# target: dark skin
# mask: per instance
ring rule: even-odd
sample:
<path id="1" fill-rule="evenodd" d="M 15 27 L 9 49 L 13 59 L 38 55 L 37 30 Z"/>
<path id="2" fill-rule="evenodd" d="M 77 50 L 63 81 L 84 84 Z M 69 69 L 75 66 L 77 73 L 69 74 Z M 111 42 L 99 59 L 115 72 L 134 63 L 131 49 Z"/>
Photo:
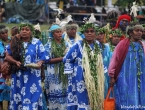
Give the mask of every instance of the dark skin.
<path id="1" fill-rule="evenodd" d="M 110 25 L 111 29 L 116 26 L 116 24 L 117 20 L 116 19 L 108 21 L 110 22 Z"/>
<path id="2" fill-rule="evenodd" d="M 96 35 L 96 33 L 94 29 L 93 28 L 89 28 L 84 32 L 85 38 L 88 44 L 92 44 L 94 42 Z"/>
<path id="3" fill-rule="evenodd" d="M 128 26 L 129 22 L 127 19 L 123 19 L 119 22 L 122 22 L 122 25 L 119 25 L 119 27 L 124 33 L 125 35 L 126 27 Z"/>
<path id="4" fill-rule="evenodd" d="M 104 43 L 104 41 L 105 33 L 99 33 L 97 37 L 96 38 L 100 43 Z"/>
<path id="5" fill-rule="evenodd" d="M 142 39 L 145 40 L 145 28 L 143 31 Z"/>
<path id="6" fill-rule="evenodd" d="M 53 35 L 55 42 L 57 42 L 59 45 L 61 43 L 62 37 L 62 31 L 61 30 L 57 30 L 55 31 L 54 31 L 52 35 Z M 61 58 L 54 58 L 50 59 L 48 63 L 51 64 L 62 62 L 63 57 L 59 57 Z"/>
<path id="7" fill-rule="evenodd" d="M 115 46 L 119 43 L 120 39 L 120 37 L 116 35 L 113 35 L 112 39 L 111 37 L 111 43 Z"/>
<path id="8" fill-rule="evenodd" d="M 3 39 L 1 40 L 7 43 L 9 43 L 8 36 L 8 30 L 4 30 L 4 31 L 0 33 L 0 39 Z"/>
<path id="9" fill-rule="evenodd" d="M 20 31 L 20 35 L 23 42 L 29 42 L 31 38 L 32 34 L 32 33 L 29 27 L 25 26 L 27 27 L 22 27 L 22 29 Z M 16 67 L 20 67 L 21 63 L 21 62 L 14 59 L 13 58 L 12 56 L 7 53 L 6 54 L 6 61 L 7 59 L 10 63 L 15 64 L 18 66 Z M 43 62 L 41 59 L 40 61 L 36 63 L 38 66 L 36 69 L 40 69 Z"/>
<path id="10" fill-rule="evenodd" d="M 131 32 L 130 31 L 129 36 L 131 36 L 131 41 L 134 42 L 139 42 L 141 39 L 143 32 L 144 31 L 140 28 L 136 28 Z M 110 86 L 114 86 L 115 81 L 114 77 L 111 77 L 110 84 Z"/>
<path id="11" fill-rule="evenodd" d="M 67 31 L 66 31 L 68 36 L 71 38 L 75 38 L 77 30 L 77 28 L 70 28 L 72 29 L 67 29 Z"/>
<path id="12" fill-rule="evenodd" d="M 137 42 L 141 40 L 143 32 L 143 30 L 138 28 L 135 28 L 132 33 L 129 34 L 132 36 L 131 39 L 132 42 Z"/>

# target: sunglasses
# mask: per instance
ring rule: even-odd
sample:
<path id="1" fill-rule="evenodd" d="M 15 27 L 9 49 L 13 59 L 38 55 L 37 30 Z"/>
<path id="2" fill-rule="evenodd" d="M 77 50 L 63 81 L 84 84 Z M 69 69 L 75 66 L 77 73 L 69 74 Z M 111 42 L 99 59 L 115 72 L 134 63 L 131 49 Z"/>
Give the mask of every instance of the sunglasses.
<path id="1" fill-rule="evenodd" d="M 90 33 L 88 32 L 93 33 L 96 31 L 92 30 L 86 30 L 85 33 Z"/>

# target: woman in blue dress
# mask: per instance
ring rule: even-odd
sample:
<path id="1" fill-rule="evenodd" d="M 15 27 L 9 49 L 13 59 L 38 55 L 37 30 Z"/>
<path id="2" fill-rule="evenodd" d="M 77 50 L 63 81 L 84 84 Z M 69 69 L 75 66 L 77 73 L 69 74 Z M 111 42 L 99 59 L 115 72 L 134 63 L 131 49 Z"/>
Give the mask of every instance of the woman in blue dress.
<path id="1" fill-rule="evenodd" d="M 66 47 L 67 49 L 64 39 L 62 39 L 62 31 L 60 26 L 55 24 L 54 24 L 50 27 L 49 32 L 49 34 L 51 38 L 51 40 L 47 40 L 49 41 L 45 44 L 45 48 L 48 54 L 49 54 L 50 60 L 50 61 L 45 63 L 47 63 L 47 69 L 45 79 L 45 86 L 48 102 L 48 108 L 51 110 L 66 110 L 67 108 L 67 75 L 64 74 L 64 65 L 62 61 L 64 54 L 65 56 Z"/>
<path id="2" fill-rule="evenodd" d="M 128 29 L 127 33 L 129 36 L 129 38 L 127 38 L 119 42 L 115 49 L 109 66 L 109 74 L 111 78 L 111 85 L 112 87 L 115 81 L 116 87 L 115 97 L 116 99 L 116 110 L 145 110 L 145 88 L 144 83 L 145 85 L 145 70 L 144 65 L 145 67 L 145 47 L 144 45 L 141 41 L 141 39 L 143 31 L 143 27 L 140 25 L 131 25 Z"/>
<path id="3" fill-rule="evenodd" d="M 99 28 L 97 31 L 97 37 L 96 38 L 99 42 L 99 44 L 101 51 L 103 59 L 104 69 L 104 75 L 105 79 L 104 90 L 104 97 L 106 97 L 108 91 L 109 85 L 109 81 L 108 68 L 110 60 L 110 50 L 109 46 L 104 43 L 105 34 L 106 30 L 105 28 Z"/>
<path id="4" fill-rule="evenodd" d="M 12 110 L 21 110 L 19 109 L 28 110 L 43 110 L 42 96 L 41 77 L 40 69 L 42 64 L 44 60 L 49 60 L 49 58 L 47 55 L 43 45 L 42 44 L 39 39 L 33 38 L 33 34 L 34 30 L 32 25 L 28 24 L 21 24 L 20 27 L 20 36 L 22 43 L 21 42 L 20 53 L 20 61 L 14 59 L 11 55 L 12 55 L 12 51 L 10 45 L 8 46 L 7 51 L 6 60 L 15 65 L 18 67 L 11 75 L 11 91 L 10 104 L 9 109 Z M 31 67 L 27 68 L 23 66 L 25 65 L 30 65 L 31 63 Z"/>
<path id="5" fill-rule="evenodd" d="M 67 100 L 68 110 L 103 110 L 104 92 L 104 73 L 102 57 L 100 49 L 98 44 L 95 40 L 96 34 L 96 29 L 94 24 L 92 23 L 85 23 L 87 24 L 83 25 L 81 29 L 85 36 L 85 39 L 77 42 L 73 45 L 63 59 L 63 61 L 65 64 L 65 66 L 64 73 L 69 75 L 68 80 L 68 96 Z"/>

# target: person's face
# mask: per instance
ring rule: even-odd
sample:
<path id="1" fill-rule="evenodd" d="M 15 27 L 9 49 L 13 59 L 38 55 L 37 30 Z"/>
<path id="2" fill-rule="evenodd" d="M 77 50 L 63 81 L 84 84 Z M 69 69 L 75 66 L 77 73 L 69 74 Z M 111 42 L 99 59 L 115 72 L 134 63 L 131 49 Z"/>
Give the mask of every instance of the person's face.
<path id="1" fill-rule="evenodd" d="M 111 20 L 110 23 L 111 28 L 115 27 L 116 25 L 116 21 L 118 20 Z"/>
<path id="2" fill-rule="evenodd" d="M 61 30 L 57 30 L 53 32 L 53 36 L 55 40 L 60 41 L 62 38 L 62 31 Z"/>
<path id="3" fill-rule="evenodd" d="M 90 42 L 94 40 L 95 40 L 96 34 L 95 30 L 92 28 L 88 28 L 88 29 L 84 31 L 84 33 L 86 41 Z"/>
<path id="4" fill-rule="evenodd" d="M 119 27 L 124 31 L 125 31 L 127 26 L 129 25 L 129 21 L 126 19 L 122 19 L 119 24 Z"/>
<path id="5" fill-rule="evenodd" d="M 11 30 L 11 36 L 14 36 L 19 33 L 19 31 L 18 27 L 13 27 Z"/>
<path id="6" fill-rule="evenodd" d="M 145 39 L 145 28 L 143 31 L 142 38 Z"/>
<path id="7" fill-rule="evenodd" d="M 119 43 L 120 39 L 120 37 L 116 35 L 113 35 L 111 41 L 114 46 L 115 46 Z"/>
<path id="8" fill-rule="evenodd" d="M 101 32 L 101 33 L 98 34 L 96 38 L 100 43 L 104 43 L 104 38 L 105 34 Z"/>
<path id="9" fill-rule="evenodd" d="M 23 38 L 30 38 L 32 34 L 32 33 L 29 27 L 25 26 L 26 27 L 22 27 L 20 31 L 20 36 Z"/>
<path id="10" fill-rule="evenodd" d="M 131 35 L 131 39 L 134 41 L 136 41 L 141 40 L 143 32 L 143 30 L 139 28 L 135 28 L 132 33 Z"/>
<path id="11" fill-rule="evenodd" d="M 70 38 L 75 38 L 77 30 L 77 28 L 75 27 L 71 27 L 71 28 L 67 30 L 67 33 Z"/>
<path id="12" fill-rule="evenodd" d="M 4 40 L 2 41 L 7 41 L 8 37 L 8 30 L 6 28 L 4 31 L 0 33 L 0 39 Z"/>

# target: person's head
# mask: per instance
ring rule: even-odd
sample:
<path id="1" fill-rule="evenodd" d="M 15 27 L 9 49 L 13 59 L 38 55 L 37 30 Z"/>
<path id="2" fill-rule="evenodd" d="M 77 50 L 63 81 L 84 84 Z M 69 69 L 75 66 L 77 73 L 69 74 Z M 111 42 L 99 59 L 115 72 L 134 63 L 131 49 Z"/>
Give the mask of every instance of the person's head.
<path id="1" fill-rule="evenodd" d="M 20 27 L 20 35 L 22 39 L 31 39 L 33 37 L 34 33 L 34 27 L 30 24 L 21 24 Z"/>
<path id="2" fill-rule="evenodd" d="M 5 4 L 3 0 L 1 0 L 0 3 L 0 8 L 4 8 L 4 4 Z"/>
<path id="3" fill-rule="evenodd" d="M 81 28 L 81 32 L 84 33 L 86 41 L 89 42 L 91 42 L 95 40 L 96 34 L 96 28 L 94 24 L 92 23 L 88 23 L 84 24 Z"/>
<path id="4" fill-rule="evenodd" d="M 126 31 L 126 28 L 129 24 L 131 20 L 131 17 L 129 15 L 125 14 L 120 16 L 119 17 L 117 23 L 115 27 L 118 28 L 119 27 L 122 31 Z"/>
<path id="5" fill-rule="evenodd" d="M 113 30 L 112 29 L 109 33 L 109 42 L 111 42 L 111 44 L 115 46 L 120 42 L 120 38 L 122 35 L 122 34 L 121 30 L 117 29 Z"/>
<path id="6" fill-rule="evenodd" d="M 2 41 L 7 41 L 8 39 L 8 28 L 4 25 L 0 25 L 0 39 L 4 40 Z"/>
<path id="7" fill-rule="evenodd" d="M 134 41 L 138 41 L 142 39 L 143 30 L 144 30 L 143 26 L 139 24 L 134 24 L 136 25 L 130 25 L 128 28 L 127 33 L 133 42 Z"/>
<path id="8" fill-rule="evenodd" d="M 145 24 L 142 25 L 144 28 L 142 36 L 142 40 L 143 38 L 145 41 Z"/>
<path id="9" fill-rule="evenodd" d="M 107 13 L 107 20 L 110 24 L 111 28 L 115 27 L 118 17 L 118 12 L 114 10 L 110 11 Z"/>
<path id="10" fill-rule="evenodd" d="M 19 27 L 15 26 L 11 28 L 11 36 L 17 36 L 19 38 L 20 37 L 19 34 Z"/>
<path id="11" fill-rule="evenodd" d="M 56 24 L 55 24 L 51 26 L 49 30 L 49 37 L 53 38 L 58 41 L 60 41 L 62 38 L 62 31 L 60 26 Z"/>
<path id="12" fill-rule="evenodd" d="M 66 25 L 66 31 L 67 35 L 71 38 L 75 38 L 78 26 L 75 22 L 71 21 L 67 23 L 69 24 Z"/>
<path id="13" fill-rule="evenodd" d="M 103 28 L 99 28 L 97 31 L 97 35 L 96 38 L 100 43 L 104 43 L 105 31 L 107 29 Z"/>

